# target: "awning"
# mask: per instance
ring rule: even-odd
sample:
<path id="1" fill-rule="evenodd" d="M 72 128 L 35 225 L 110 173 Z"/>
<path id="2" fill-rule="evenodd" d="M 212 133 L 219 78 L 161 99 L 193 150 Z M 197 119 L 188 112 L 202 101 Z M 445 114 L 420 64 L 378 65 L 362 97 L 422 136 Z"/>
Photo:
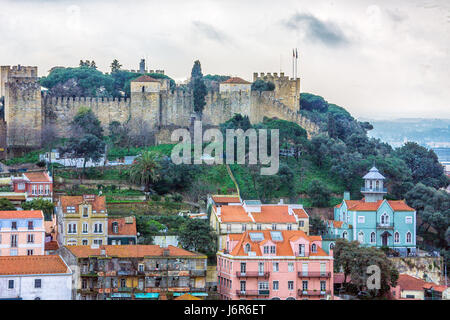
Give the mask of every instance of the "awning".
<path id="1" fill-rule="evenodd" d="M 135 293 L 135 298 L 138 299 L 157 299 L 159 297 L 159 293 Z"/>
<path id="2" fill-rule="evenodd" d="M 175 292 L 174 291 L 173 296 L 177 297 L 175 296 L 180 296 L 186 293 L 187 293 L 193 296 L 206 296 L 204 297 L 208 296 L 208 294 L 204 292 L 191 293 L 189 292 Z"/>
<path id="3" fill-rule="evenodd" d="M 111 296 L 113 298 L 131 298 L 131 294 L 127 293 L 112 293 Z"/>

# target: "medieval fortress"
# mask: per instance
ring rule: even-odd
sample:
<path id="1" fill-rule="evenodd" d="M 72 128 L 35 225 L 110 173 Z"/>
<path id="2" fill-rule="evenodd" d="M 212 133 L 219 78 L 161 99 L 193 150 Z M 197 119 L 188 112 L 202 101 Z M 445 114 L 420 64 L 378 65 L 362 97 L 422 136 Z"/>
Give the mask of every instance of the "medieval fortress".
<path id="1" fill-rule="evenodd" d="M 132 81 L 130 86 L 131 94 L 129 98 L 63 97 L 53 97 L 42 91 L 38 79 L 37 66 L 0 66 L 0 147 L 2 151 L 10 151 L 19 148 L 37 148 L 41 146 L 45 128 L 52 125 L 57 135 L 63 137 L 69 134 L 70 122 L 81 107 L 91 108 L 106 129 L 111 122 L 129 123 L 134 121 L 138 125 L 145 123 L 154 131 L 157 143 L 170 142 L 170 131 L 175 128 L 184 127 L 189 128 L 195 117 L 192 94 L 179 87 L 171 88 L 168 79 L 156 79 L 143 75 Z M 253 81 L 260 79 L 273 82 L 275 86 L 274 91 L 251 91 L 251 83 L 239 78 L 231 78 L 219 85 L 219 90 L 209 91 L 206 97 L 206 103 L 202 116 L 204 126 L 217 126 L 237 114 L 247 115 L 252 123 L 261 122 L 264 117 L 288 120 L 297 123 L 307 130 L 309 136 L 318 133 L 318 127 L 299 114 L 300 79 L 292 79 L 282 73 L 253 73 Z"/>

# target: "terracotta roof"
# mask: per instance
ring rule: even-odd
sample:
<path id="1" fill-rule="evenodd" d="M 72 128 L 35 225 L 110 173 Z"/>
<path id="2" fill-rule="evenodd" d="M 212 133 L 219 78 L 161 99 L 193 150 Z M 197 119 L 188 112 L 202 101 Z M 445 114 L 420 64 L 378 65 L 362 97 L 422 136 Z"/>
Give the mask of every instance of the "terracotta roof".
<path id="1" fill-rule="evenodd" d="M 137 235 L 136 224 L 136 220 L 134 216 L 130 217 L 124 218 L 126 217 L 116 219 L 110 218 L 108 220 L 108 234 L 109 236 L 120 235 L 130 235 L 135 236 Z M 113 222 L 117 222 L 118 224 L 118 233 L 113 232 Z M 126 219 L 130 219 L 133 223 L 126 223 Z"/>
<path id="2" fill-rule="evenodd" d="M 255 222 L 260 223 L 296 223 L 295 217 L 293 215 L 289 215 L 288 206 L 286 205 L 262 205 L 260 213 L 252 213 L 253 219 L 254 217 Z"/>
<path id="3" fill-rule="evenodd" d="M 293 209 L 293 211 L 298 217 L 299 218 L 307 218 L 309 217 L 305 210 L 303 209 Z"/>
<path id="4" fill-rule="evenodd" d="M 159 81 L 147 75 L 143 75 L 137 78 L 132 80 L 131 82 L 159 82 Z"/>
<path id="5" fill-rule="evenodd" d="M 44 274 L 67 273 L 69 272 L 69 270 L 59 255 L 34 255 L 32 256 L 0 256 L 0 274 L 3 275 L 34 274 Z"/>
<path id="6" fill-rule="evenodd" d="M 251 83 L 239 77 L 233 77 L 229 79 L 221 83 L 232 84 L 251 84 Z"/>
<path id="7" fill-rule="evenodd" d="M 54 250 L 55 250 L 59 249 L 59 245 L 57 241 L 53 240 L 52 241 L 46 242 L 45 245 L 45 251 Z"/>
<path id="8" fill-rule="evenodd" d="M 25 172 L 27 173 L 22 173 L 32 182 L 51 182 L 51 179 L 46 172 Z"/>
<path id="9" fill-rule="evenodd" d="M 443 292 L 448 288 L 448 287 L 444 285 L 439 285 L 432 283 L 425 283 L 423 287 L 423 288 L 427 289 L 431 289 L 431 287 L 434 291 Z"/>
<path id="10" fill-rule="evenodd" d="M 239 196 L 233 195 L 215 195 L 211 198 L 217 203 L 240 203 L 240 199 Z"/>
<path id="11" fill-rule="evenodd" d="M 253 221 L 245 211 L 243 207 L 241 206 L 233 205 L 231 206 L 225 205 L 221 207 L 221 213 L 220 217 L 222 222 L 226 223 L 227 222 L 253 222 Z"/>
<path id="12" fill-rule="evenodd" d="M 244 252 L 244 248 L 247 243 L 250 244 L 251 250 L 253 252 L 255 252 L 256 256 L 261 256 L 263 255 L 260 248 L 260 245 L 269 241 L 275 243 L 276 247 L 276 256 L 294 256 L 295 253 L 293 251 L 290 242 L 296 240 L 300 237 L 305 239 L 311 242 L 319 239 L 316 237 L 310 237 L 306 235 L 306 233 L 301 230 L 283 230 L 277 232 L 281 232 L 283 239 L 282 241 L 273 241 L 270 232 L 273 230 L 262 230 L 260 231 L 247 231 L 242 234 L 238 244 L 235 246 L 230 254 L 236 256 L 244 256 L 249 254 Z M 249 233 L 262 233 L 265 238 L 261 241 L 252 241 Z M 310 256 L 328 256 L 328 254 L 318 245 L 316 254 L 310 252 Z"/>
<path id="13" fill-rule="evenodd" d="M 157 256 L 162 256 L 165 249 L 169 249 L 170 256 L 203 256 L 203 255 L 185 250 L 181 248 L 176 247 L 169 245 L 167 248 L 163 248 L 158 245 L 104 245 L 99 247 L 95 249 L 90 246 L 67 246 L 66 248 L 70 250 L 73 254 L 79 258 L 86 258 L 90 256 L 100 256 L 102 249 L 106 250 L 106 256 L 127 257 L 134 257 Z"/>
<path id="14" fill-rule="evenodd" d="M 191 295 L 187 293 L 184 294 L 173 299 L 176 300 L 202 300 L 202 299 Z"/>
<path id="15" fill-rule="evenodd" d="M 94 201 L 90 200 L 84 200 L 84 196 L 61 196 L 60 198 L 60 202 L 64 213 L 65 212 L 67 211 L 67 206 L 74 206 L 78 213 L 78 206 L 83 203 L 91 204 L 92 206 L 92 211 L 96 210 L 99 214 L 103 209 L 106 213 L 106 197 L 104 196 L 99 196 L 95 195 Z"/>
<path id="16" fill-rule="evenodd" d="M 16 211 L 0 211 L 0 219 L 21 219 L 40 218 L 44 219 L 44 216 L 41 210 L 20 210 Z"/>
<path id="17" fill-rule="evenodd" d="M 422 291 L 426 283 L 424 280 L 411 276 L 407 274 L 400 274 L 398 280 L 397 285 L 401 288 L 399 289 L 403 290 Z"/>
<path id="18" fill-rule="evenodd" d="M 379 207 L 380 207 L 384 200 L 379 200 L 376 202 L 365 202 L 363 198 L 362 200 L 345 200 L 345 202 L 349 211 L 377 211 Z M 391 206 L 394 211 L 416 211 L 407 205 L 404 200 L 387 200 L 388 204 Z M 335 207 L 340 208 L 340 205 Z"/>

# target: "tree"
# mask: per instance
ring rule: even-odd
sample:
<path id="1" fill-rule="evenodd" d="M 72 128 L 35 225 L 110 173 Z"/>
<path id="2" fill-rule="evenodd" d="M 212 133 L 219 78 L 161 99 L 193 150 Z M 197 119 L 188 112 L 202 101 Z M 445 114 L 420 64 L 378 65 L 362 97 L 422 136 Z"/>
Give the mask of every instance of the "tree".
<path id="1" fill-rule="evenodd" d="M 321 113 L 325 113 L 328 109 L 328 104 L 326 100 L 323 97 L 316 95 L 308 93 L 301 93 L 300 96 L 300 108 L 304 110 L 311 111 L 316 111 Z"/>
<path id="2" fill-rule="evenodd" d="M 274 83 L 270 81 L 266 81 L 259 79 L 252 83 L 251 88 L 252 91 L 260 91 L 258 92 L 267 91 L 272 91 L 276 88 L 275 87 Z"/>
<path id="3" fill-rule="evenodd" d="M 13 203 L 7 199 L 5 198 L 0 198 L 0 211 L 6 211 L 10 210 L 14 211 L 17 210 Z"/>
<path id="4" fill-rule="evenodd" d="M 337 136 L 336 122 L 334 117 L 330 112 L 328 115 L 328 119 L 327 128 L 328 136 L 331 138 L 336 138 Z"/>
<path id="5" fill-rule="evenodd" d="M 143 151 L 135 160 L 129 171 L 130 176 L 129 177 L 131 182 L 139 184 L 144 186 L 144 190 L 147 194 L 150 190 L 150 187 L 156 182 L 160 179 L 159 168 L 160 170 L 159 158 L 158 154 L 150 151 Z"/>
<path id="6" fill-rule="evenodd" d="M 54 212 L 54 205 L 52 201 L 46 200 L 42 198 L 37 198 L 30 201 L 28 201 L 22 204 L 22 208 L 25 210 L 42 210 L 44 214 L 45 218 L 45 220 L 50 221 Z"/>
<path id="7" fill-rule="evenodd" d="M 96 136 L 99 140 L 103 138 L 103 128 L 101 127 L 101 123 L 91 109 L 87 108 L 81 108 L 73 119 L 71 123 L 71 130 L 72 136 L 79 137 L 88 134 Z"/>
<path id="8" fill-rule="evenodd" d="M 110 66 L 111 68 L 111 73 L 117 72 L 122 66 L 117 59 L 114 59 L 111 64 Z"/>
<path id="9" fill-rule="evenodd" d="M 193 219 L 188 219 L 181 227 L 178 236 L 179 241 L 184 249 L 191 250 L 199 252 L 210 255 L 215 253 L 216 249 L 215 242 L 216 244 L 216 239 L 208 222 L 203 220 Z"/>
<path id="10" fill-rule="evenodd" d="M 321 217 L 317 215 L 314 215 L 310 217 L 309 224 L 310 234 L 313 235 L 321 235 L 325 233 L 327 228 L 324 222 L 321 218 Z"/>
<path id="11" fill-rule="evenodd" d="M 309 187 L 307 193 L 313 207 L 324 207 L 328 206 L 330 201 L 331 193 L 327 186 L 319 180 L 315 179 L 310 182 Z"/>
<path id="12" fill-rule="evenodd" d="M 191 76 L 191 80 L 190 84 L 193 92 L 194 104 L 194 111 L 201 116 L 204 108 L 206 104 L 205 98 L 207 93 L 206 86 L 203 79 L 203 75 L 201 69 L 201 65 L 199 60 L 196 60 L 192 69 Z"/>

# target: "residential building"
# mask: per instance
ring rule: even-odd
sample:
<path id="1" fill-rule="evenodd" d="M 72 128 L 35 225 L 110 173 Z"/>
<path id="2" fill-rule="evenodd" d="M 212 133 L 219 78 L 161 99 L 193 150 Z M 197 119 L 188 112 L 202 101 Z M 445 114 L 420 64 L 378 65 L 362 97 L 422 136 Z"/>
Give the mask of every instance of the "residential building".
<path id="1" fill-rule="evenodd" d="M 312 299 L 333 299 L 333 257 L 325 252 L 321 247 L 322 240 L 320 236 L 309 236 L 301 230 L 283 230 L 279 231 L 267 230 L 260 231 L 247 231 L 240 235 L 234 234 L 227 235 L 227 249 L 217 252 L 217 288 L 221 299 L 229 300 L 250 299 L 297 300 Z"/>
<path id="2" fill-rule="evenodd" d="M 23 210 L 19 211 L 0 211 L 0 256 L 44 255 L 45 233 L 44 220 L 44 216 L 41 210 L 34 210 L 26 211 Z"/>
<path id="3" fill-rule="evenodd" d="M 58 241 L 60 245 L 89 245 L 93 244 L 100 245 L 107 243 L 108 231 L 108 216 L 106 206 L 106 200 L 105 196 L 89 195 L 81 196 L 61 196 L 58 201 L 56 208 L 58 225 Z"/>
<path id="4" fill-rule="evenodd" d="M 101 246 L 69 246 L 61 248 L 61 254 L 75 272 L 74 279 L 73 295 L 75 299 L 88 300 L 125 299 L 157 299 L 161 293 L 169 292 L 176 293 L 189 293 L 196 296 L 206 296 L 206 278 L 207 256 L 172 246 L 166 248 L 154 245 L 103 245 Z"/>
<path id="5" fill-rule="evenodd" d="M 50 221 L 44 221 L 45 231 L 45 254 L 56 254 L 57 250 L 59 249 L 59 245 L 57 239 L 57 233 L 58 235 L 57 226 L 56 216 L 54 213 L 52 216 L 52 220 Z"/>
<path id="6" fill-rule="evenodd" d="M 59 255 L 40 255 L 38 256 L 4 256 L 0 257 L 0 299 L 23 300 L 70 300 L 72 291 L 72 272 Z"/>
<path id="7" fill-rule="evenodd" d="M 350 241 L 357 240 L 364 246 L 381 247 L 388 247 L 393 249 L 403 256 L 411 256 L 416 254 L 416 211 L 407 205 L 404 200 L 387 200 L 382 198 L 388 191 L 382 186 L 385 179 L 381 174 L 376 167 L 372 167 L 369 172 L 363 177 L 364 181 L 364 186 L 361 191 L 365 197 L 361 200 L 349 200 L 348 192 L 344 197 L 344 200 L 334 208 L 334 220 L 328 221 L 327 226 L 327 234 L 322 237 L 328 241 L 324 245 L 324 249 L 328 251 L 334 244 L 336 238 L 345 238 Z"/>
<path id="8" fill-rule="evenodd" d="M 32 200 L 36 198 L 42 198 L 49 201 L 53 201 L 53 181 L 51 176 L 45 171 L 39 172 L 24 172 L 21 176 L 17 177 L 11 177 L 14 192 L 19 194 L 26 193 L 26 201 Z"/>
<path id="9" fill-rule="evenodd" d="M 134 216 L 119 218 L 108 218 L 108 244 L 113 245 L 118 245 L 137 244 L 137 237 L 136 220 Z"/>
<path id="10" fill-rule="evenodd" d="M 406 274 L 400 274 L 397 283 L 397 287 L 391 288 L 391 292 L 394 299 L 405 300 L 437 300 L 448 299 L 448 296 L 446 294 L 450 289 L 446 286 L 424 281 L 425 280 Z"/>
<path id="11" fill-rule="evenodd" d="M 246 200 L 242 201 L 238 196 L 210 196 L 207 205 L 211 207 L 210 222 L 211 227 L 218 236 L 218 249 L 221 250 L 225 248 L 226 239 L 228 234 L 240 234 L 246 231 L 255 230 L 301 230 L 309 235 L 309 216 L 306 212 L 301 204 L 283 204 L 280 200 L 280 204 L 263 204 L 258 200 Z"/>

